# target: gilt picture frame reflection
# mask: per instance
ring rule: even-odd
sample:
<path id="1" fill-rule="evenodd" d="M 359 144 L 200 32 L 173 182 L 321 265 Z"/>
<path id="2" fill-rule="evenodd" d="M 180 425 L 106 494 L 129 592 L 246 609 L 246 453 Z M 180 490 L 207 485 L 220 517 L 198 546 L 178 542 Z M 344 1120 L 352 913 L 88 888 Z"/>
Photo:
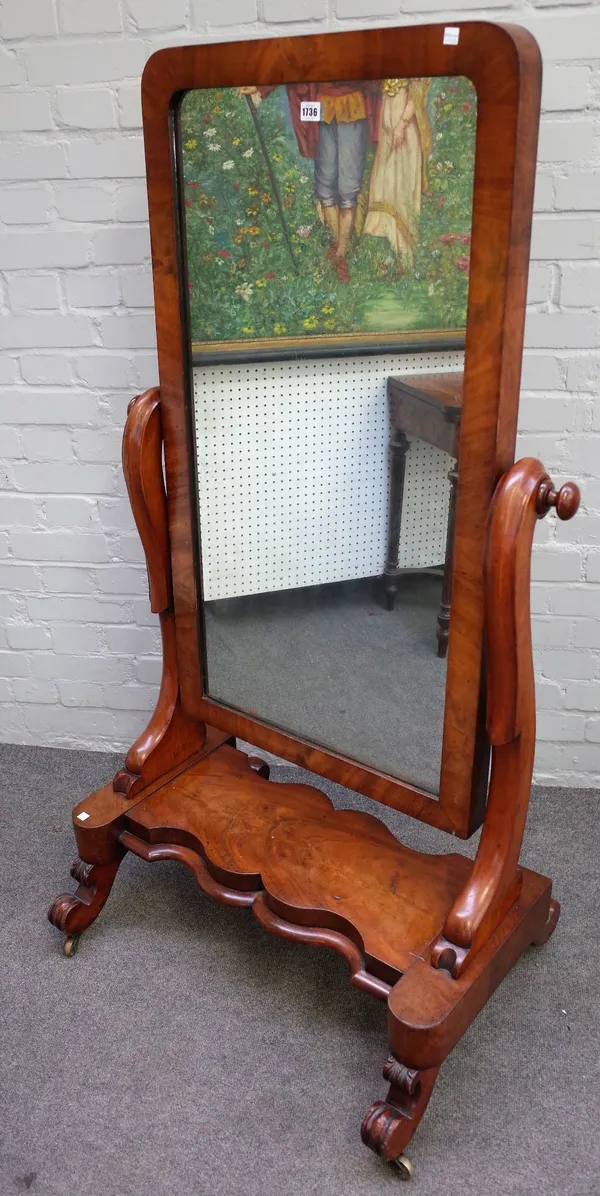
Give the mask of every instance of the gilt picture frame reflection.
<path id="1" fill-rule="evenodd" d="M 317 83 L 188 91 L 181 104 L 179 133 L 192 351 L 194 360 L 265 355 L 283 357 L 372 350 L 458 347 L 464 343 L 469 272 L 477 94 L 463 76 Z"/>

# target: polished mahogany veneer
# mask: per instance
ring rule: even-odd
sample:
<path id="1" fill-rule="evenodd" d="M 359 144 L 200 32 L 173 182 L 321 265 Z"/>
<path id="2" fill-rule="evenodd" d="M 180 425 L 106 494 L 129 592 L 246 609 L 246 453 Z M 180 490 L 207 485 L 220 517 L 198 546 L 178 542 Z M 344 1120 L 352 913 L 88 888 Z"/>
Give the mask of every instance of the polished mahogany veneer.
<path id="1" fill-rule="evenodd" d="M 580 496 L 572 483 L 555 490 L 540 461 L 513 461 L 525 303 L 541 75 L 538 47 L 525 30 L 476 22 L 459 25 L 458 45 L 444 46 L 444 28 L 438 25 L 165 50 L 153 56 L 144 74 L 143 95 L 161 387 L 141 394 L 129 407 L 122 456 L 129 497 L 148 563 L 151 607 L 161 618 L 163 675 L 156 711 L 113 781 L 75 806 L 73 822 L 80 859 L 72 867 L 78 890 L 55 900 L 48 917 L 66 935 L 67 954 L 103 908 L 124 855 L 180 862 L 191 870 L 204 894 L 230 905 L 249 907 L 264 928 L 290 940 L 324 945 L 345 957 L 353 984 L 388 1003 L 389 1057 L 384 1067 L 389 1093 L 369 1109 L 362 1126 L 363 1142 L 408 1175 L 411 1165 L 401 1156 L 429 1101 L 440 1065 L 528 944 L 546 942 L 560 915 L 548 878 L 518 866 L 534 764 L 535 714 L 529 607 L 530 555 L 535 524 L 552 506 L 560 519 L 574 516 Z M 181 226 L 173 132 L 175 110 L 186 88 L 280 83 L 296 79 L 374 78 L 435 75 L 466 74 L 477 88 L 478 114 L 471 273 L 461 423 L 444 741 L 439 799 L 212 701 L 202 691 L 198 558 L 183 272 L 179 241 Z M 483 825 L 475 861 L 458 854 L 431 856 L 406 849 L 373 814 L 335 809 L 319 789 L 308 784 L 273 784 L 262 761 L 235 748 L 236 735 L 460 837 Z M 485 626 L 487 694 L 481 668 Z"/>
<path id="2" fill-rule="evenodd" d="M 541 64 L 537 43 L 525 29 L 482 22 L 465 22 L 456 45 L 444 44 L 444 25 L 430 25 L 165 49 L 153 54 L 144 71 L 142 93 L 166 473 L 175 620 L 174 630 L 182 705 L 187 714 L 459 836 L 466 837 L 480 824 L 483 811 L 487 754 L 482 717 L 483 563 L 487 518 L 494 487 L 514 456 L 538 129 Z M 183 219 L 176 150 L 177 111 L 184 91 L 197 88 L 275 85 L 295 80 L 374 79 L 455 75 L 469 77 L 477 91 L 477 121 L 470 273 L 452 586 L 453 630 L 449 641 L 443 747 L 439 800 L 394 777 L 388 776 L 224 706 L 204 694 L 196 499 L 192 468 L 190 371 Z"/>

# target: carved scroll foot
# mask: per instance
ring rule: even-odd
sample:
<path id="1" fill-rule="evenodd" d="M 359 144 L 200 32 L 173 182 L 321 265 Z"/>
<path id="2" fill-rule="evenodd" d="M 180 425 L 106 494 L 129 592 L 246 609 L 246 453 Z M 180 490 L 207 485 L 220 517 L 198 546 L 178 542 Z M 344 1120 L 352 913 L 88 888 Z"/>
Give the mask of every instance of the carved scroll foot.
<path id="1" fill-rule="evenodd" d="M 420 1122 L 429 1101 L 438 1075 L 439 1066 L 423 1070 L 409 1069 L 390 1056 L 383 1070 L 384 1078 L 389 1081 L 390 1087 L 385 1101 L 376 1101 L 367 1112 L 361 1128 L 362 1142 L 389 1163 L 398 1160 Z M 401 1170 L 411 1171 L 407 1160 L 401 1159 Z"/>
<path id="2" fill-rule="evenodd" d="M 532 944 L 536 946 L 542 946 L 549 940 L 555 929 L 560 916 L 560 904 L 557 900 L 553 899 L 550 903 L 547 920 L 533 939 Z"/>
<path id="3" fill-rule="evenodd" d="M 120 863 L 125 853 L 125 849 L 121 848 L 115 858 L 104 864 L 89 864 L 77 858 L 71 868 L 71 874 L 78 883 L 78 888 L 73 895 L 64 893 L 57 896 L 48 912 L 48 920 L 67 936 L 64 948 L 65 954 L 72 955 L 76 948 L 78 938 L 94 921 L 103 907 L 110 893 Z"/>

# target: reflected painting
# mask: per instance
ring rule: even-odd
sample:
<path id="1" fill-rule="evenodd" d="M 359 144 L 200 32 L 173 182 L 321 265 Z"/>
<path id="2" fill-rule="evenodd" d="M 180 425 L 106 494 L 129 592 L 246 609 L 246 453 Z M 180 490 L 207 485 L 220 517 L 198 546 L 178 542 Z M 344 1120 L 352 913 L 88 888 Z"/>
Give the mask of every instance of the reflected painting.
<path id="1" fill-rule="evenodd" d="M 180 109 L 180 157 L 185 223 L 192 351 L 196 360 L 272 351 L 296 357 L 304 352 L 391 350 L 416 344 L 446 345 L 464 335 L 468 284 L 476 117 L 476 93 L 466 77 L 318 83 L 294 83 L 286 86 L 196 90 L 186 93 Z"/>
<path id="2" fill-rule="evenodd" d="M 188 91 L 181 102 L 178 140 L 179 186 L 182 203 L 197 470 L 205 692 L 215 701 L 434 795 L 438 792 L 443 733 L 454 509 L 461 403 L 461 373 L 469 277 L 477 98 L 467 78 L 442 76 Z"/>

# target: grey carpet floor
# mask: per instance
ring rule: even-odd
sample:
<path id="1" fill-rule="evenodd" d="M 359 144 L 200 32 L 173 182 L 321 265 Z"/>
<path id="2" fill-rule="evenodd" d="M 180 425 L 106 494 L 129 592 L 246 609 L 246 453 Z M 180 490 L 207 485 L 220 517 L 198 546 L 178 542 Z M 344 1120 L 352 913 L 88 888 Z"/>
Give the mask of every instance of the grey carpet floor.
<path id="1" fill-rule="evenodd" d="M 218 700 L 260 716 L 268 722 L 437 794 L 439 788 L 446 674 L 446 662 L 437 657 L 436 626 L 443 579 L 435 574 L 413 573 L 401 576 L 394 612 L 382 608 L 379 579 L 303 588 L 208 604 L 206 612 L 206 645 L 209 693 Z"/>
<path id="2" fill-rule="evenodd" d="M 398 1190 L 398 1177 L 360 1144 L 359 1125 L 369 1104 L 386 1093 L 380 1069 L 386 1057 L 385 1006 L 349 987 L 346 964 L 332 952 L 286 943 L 263 932 L 248 912 L 231 910 L 205 899 L 183 867 L 165 862 L 149 866 L 130 856 L 123 863 L 109 902 L 71 960 L 61 954 L 61 937 L 45 920 L 46 907 L 57 891 L 74 887 L 67 872 L 74 853 L 69 813 L 73 802 L 110 778 L 121 758 L 92 753 L 5 746 L 0 751 L 3 799 L 2 954 L 1 1194 L 139 1196 L 374 1196 Z M 428 1112 L 408 1151 L 416 1166 L 414 1196 L 592 1196 L 600 1190 L 598 867 L 600 850 L 598 794 L 554 789 L 534 793 L 523 862 L 552 874 L 564 914 L 548 946 L 526 952 L 442 1069 Z M 407 843 L 425 850 L 453 849 L 446 836 L 315 778 L 307 778 L 329 792 L 336 804 L 377 811 Z M 279 768 L 276 779 L 304 779 L 299 770 Z"/>

